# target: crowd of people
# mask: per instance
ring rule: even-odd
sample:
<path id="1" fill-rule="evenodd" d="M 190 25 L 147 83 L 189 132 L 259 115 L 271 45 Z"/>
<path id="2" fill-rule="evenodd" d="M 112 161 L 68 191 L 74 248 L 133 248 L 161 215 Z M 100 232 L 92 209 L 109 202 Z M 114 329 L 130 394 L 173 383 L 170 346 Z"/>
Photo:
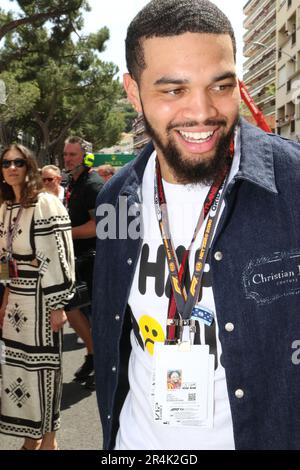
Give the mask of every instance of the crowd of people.
<path id="1" fill-rule="evenodd" d="M 299 365 L 293 358 L 293 349 L 299 338 L 299 299 L 300 213 L 295 202 L 300 186 L 300 145 L 261 130 L 245 121 L 239 114 L 240 98 L 236 68 L 236 42 L 230 20 L 209 0 L 151 0 L 129 24 L 126 40 L 127 72 L 124 76 L 124 86 L 129 100 L 137 112 L 142 114 L 151 141 L 138 156 L 106 183 L 86 164 L 84 143 L 79 137 L 67 138 L 64 148 L 64 167 L 71 177 L 67 188 L 62 188 L 60 170 L 51 164 L 43 168 L 40 176 L 32 154 L 21 145 L 11 145 L 0 156 L 0 231 L 1 276 L 5 284 L 0 319 L 5 347 L 2 376 L 0 432 L 24 437 L 23 449 L 58 449 L 55 433 L 60 421 L 62 328 L 67 318 L 88 350 L 74 380 L 96 386 L 105 450 L 167 450 L 300 449 Z"/>
<path id="2" fill-rule="evenodd" d="M 2 352 L 0 432 L 25 438 L 21 450 L 57 450 L 56 432 L 60 425 L 60 403 L 62 392 L 62 360 L 63 326 L 66 320 L 85 344 L 88 351 L 82 366 L 74 374 L 73 379 L 94 390 L 94 369 L 90 319 L 91 309 L 93 266 L 95 252 L 96 232 L 94 212 L 96 197 L 105 182 L 99 175 L 99 169 L 85 165 L 85 155 L 84 140 L 78 137 L 71 137 L 65 141 L 64 154 L 65 173 L 68 177 L 63 186 L 61 170 L 55 165 L 47 165 L 39 169 L 34 154 L 27 148 L 16 143 L 4 149 L 0 158 L 0 273 L 1 287 L 0 330 L 5 347 Z M 77 291 L 83 283 L 87 294 L 84 305 Z M 108 173 L 106 164 L 100 171 Z"/>

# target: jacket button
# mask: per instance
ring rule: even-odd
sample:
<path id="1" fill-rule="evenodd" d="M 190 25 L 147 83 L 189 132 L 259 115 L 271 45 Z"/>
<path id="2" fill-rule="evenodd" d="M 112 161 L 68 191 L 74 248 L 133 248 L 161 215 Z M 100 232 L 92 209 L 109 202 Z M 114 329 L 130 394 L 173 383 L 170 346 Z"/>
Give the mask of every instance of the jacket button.
<path id="1" fill-rule="evenodd" d="M 118 321 L 120 320 L 120 316 L 118 314 L 115 316 L 115 320 Z"/>
<path id="2" fill-rule="evenodd" d="M 130 267 L 131 266 L 133 262 L 131 258 L 130 257 L 127 261 L 127 263 Z"/>
<path id="3" fill-rule="evenodd" d="M 110 414 L 109 416 L 108 414 L 107 419 L 110 420 L 111 418 Z"/>
<path id="4" fill-rule="evenodd" d="M 222 261 L 223 257 L 223 253 L 219 251 L 217 251 L 216 253 L 215 251 L 214 257 L 216 261 Z"/>
<path id="5" fill-rule="evenodd" d="M 235 327 L 233 323 L 227 323 L 225 326 L 225 330 L 228 332 L 232 332 L 233 331 Z"/>
<path id="6" fill-rule="evenodd" d="M 244 391 L 241 389 L 237 389 L 235 392 L 235 394 L 236 398 L 240 399 L 244 397 Z"/>
<path id="7" fill-rule="evenodd" d="M 112 369 L 113 372 L 116 372 L 117 369 L 116 366 L 113 366 Z"/>

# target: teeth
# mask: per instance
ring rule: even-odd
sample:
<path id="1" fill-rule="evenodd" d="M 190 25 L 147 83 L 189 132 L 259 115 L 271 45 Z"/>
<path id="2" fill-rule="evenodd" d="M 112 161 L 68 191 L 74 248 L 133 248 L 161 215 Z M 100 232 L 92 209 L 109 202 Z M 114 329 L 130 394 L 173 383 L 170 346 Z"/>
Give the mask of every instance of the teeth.
<path id="1" fill-rule="evenodd" d="M 189 132 L 179 131 L 179 132 L 185 140 L 192 142 L 197 142 L 201 141 L 202 142 L 207 140 L 212 136 L 214 132 Z"/>

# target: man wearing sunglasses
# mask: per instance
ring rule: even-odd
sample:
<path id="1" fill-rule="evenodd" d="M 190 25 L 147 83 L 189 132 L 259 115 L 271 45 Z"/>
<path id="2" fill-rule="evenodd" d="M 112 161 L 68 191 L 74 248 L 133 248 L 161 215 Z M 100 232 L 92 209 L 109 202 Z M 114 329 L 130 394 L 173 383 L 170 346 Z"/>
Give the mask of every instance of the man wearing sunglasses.
<path id="1" fill-rule="evenodd" d="M 64 189 L 60 184 L 62 179 L 60 170 L 57 166 L 53 165 L 47 165 L 42 168 L 42 178 L 44 187 L 47 192 L 54 194 L 63 202 L 64 198 Z"/>

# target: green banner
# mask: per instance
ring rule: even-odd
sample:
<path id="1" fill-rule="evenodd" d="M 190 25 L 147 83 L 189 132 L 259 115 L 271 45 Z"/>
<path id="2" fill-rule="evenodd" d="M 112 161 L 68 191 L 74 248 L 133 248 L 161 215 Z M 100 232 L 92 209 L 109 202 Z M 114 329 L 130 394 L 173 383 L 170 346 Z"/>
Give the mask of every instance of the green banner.
<path id="1" fill-rule="evenodd" d="M 93 154 L 95 155 L 95 159 L 94 166 L 97 167 L 101 165 L 108 164 L 109 164 L 115 167 L 119 167 L 123 166 L 127 163 L 134 159 L 137 156 L 134 154 L 121 154 L 116 153 L 118 154 Z"/>

